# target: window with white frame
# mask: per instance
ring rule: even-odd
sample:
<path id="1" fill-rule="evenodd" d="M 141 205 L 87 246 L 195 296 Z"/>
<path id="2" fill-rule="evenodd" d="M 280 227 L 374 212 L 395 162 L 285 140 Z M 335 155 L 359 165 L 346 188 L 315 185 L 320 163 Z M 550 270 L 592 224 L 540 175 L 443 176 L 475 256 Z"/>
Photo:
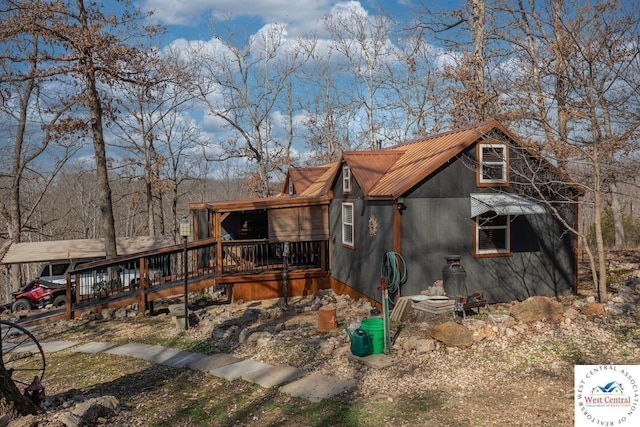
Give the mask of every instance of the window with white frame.
<path id="1" fill-rule="evenodd" d="M 479 255 L 490 254 L 502 254 L 510 252 L 510 215 L 497 215 L 492 212 L 487 212 L 476 217 L 475 253 Z"/>
<path id="2" fill-rule="evenodd" d="M 479 144 L 479 166 L 478 170 L 479 176 L 479 183 L 484 184 L 503 184 L 508 181 L 507 174 L 507 148 L 506 144 Z"/>
<path id="3" fill-rule="evenodd" d="M 351 175 L 349 166 L 344 166 L 343 169 L 343 193 L 350 193 L 351 191 Z"/>
<path id="4" fill-rule="evenodd" d="M 289 179 L 288 184 L 288 193 L 289 195 L 293 195 L 294 193 L 294 189 L 293 180 L 291 179 Z"/>
<path id="5" fill-rule="evenodd" d="M 354 246 L 354 219 L 353 215 L 354 207 L 353 203 L 349 202 L 343 202 L 342 205 L 342 244 L 352 247 Z"/>

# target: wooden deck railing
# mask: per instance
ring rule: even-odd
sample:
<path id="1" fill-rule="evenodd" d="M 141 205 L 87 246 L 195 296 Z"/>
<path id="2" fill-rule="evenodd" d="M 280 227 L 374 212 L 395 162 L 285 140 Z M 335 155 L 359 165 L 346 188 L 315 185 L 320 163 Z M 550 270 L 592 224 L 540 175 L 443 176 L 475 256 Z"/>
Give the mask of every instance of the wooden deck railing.
<path id="1" fill-rule="evenodd" d="M 184 244 L 179 244 L 157 250 L 144 252 L 134 255 L 120 256 L 112 259 L 83 264 L 67 276 L 67 300 L 79 304 L 89 304 L 93 301 L 129 296 L 145 302 L 145 296 L 148 292 L 181 284 L 185 282 L 184 259 Z M 284 243 L 270 243 L 265 240 L 235 240 L 218 242 L 214 238 L 187 243 L 187 283 L 193 283 L 214 277 L 252 274 L 283 269 Z M 292 242 L 289 245 L 290 255 L 287 259 L 288 270 L 308 268 L 317 268 L 328 269 L 328 240 Z M 72 304 L 67 304 L 67 315 L 71 318 Z M 217 256 L 217 247 L 222 247 L 222 257 Z M 215 260 L 222 259 L 220 264 Z"/>

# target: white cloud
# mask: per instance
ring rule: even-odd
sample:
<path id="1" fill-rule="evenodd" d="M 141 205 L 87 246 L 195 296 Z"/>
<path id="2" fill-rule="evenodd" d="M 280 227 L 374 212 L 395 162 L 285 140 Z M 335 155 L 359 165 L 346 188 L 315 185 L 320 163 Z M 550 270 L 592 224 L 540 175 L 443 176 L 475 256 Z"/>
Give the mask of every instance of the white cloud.
<path id="1" fill-rule="evenodd" d="M 230 16 L 234 18 L 246 17 L 251 18 L 260 18 L 263 23 L 288 23 L 292 28 L 308 30 L 315 26 L 320 18 L 330 11 L 333 1 L 329 0 L 297 0 L 293 2 L 289 0 L 189 0 L 141 0 L 140 7 L 144 10 L 154 10 L 154 17 L 158 22 L 168 25 L 198 25 L 203 15 L 210 15 L 215 21 L 224 21 Z"/>

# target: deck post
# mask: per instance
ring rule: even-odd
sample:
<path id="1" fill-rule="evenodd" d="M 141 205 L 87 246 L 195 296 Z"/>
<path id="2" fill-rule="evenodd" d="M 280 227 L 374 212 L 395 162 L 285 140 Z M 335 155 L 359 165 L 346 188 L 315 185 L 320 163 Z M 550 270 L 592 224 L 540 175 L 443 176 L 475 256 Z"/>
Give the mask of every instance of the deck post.
<path id="1" fill-rule="evenodd" d="M 184 328 L 187 332 L 189 325 L 188 298 L 188 240 L 190 233 L 190 227 L 191 227 L 186 215 L 184 215 L 179 225 L 179 232 L 181 237 L 183 237 L 184 241 L 183 259 L 184 265 L 183 271 L 184 277 L 184 311 L 185 320 Z"/>
<path id="2" fill-rule="evenodd" d="M 139 286 L 140 295 L 139 306 L 139 312 L 144 313 L 146 309 L 146 289 L 148 282 L 149 271 L 148 268 L 149 262 L 145 257 L 141 257 L 139 261 L 140 281 Z"/>
<path id="3" fill-rule="evenodd" d="M 223 273 L 223 262 L 222 257 L 223 253 L 221 233 L 221 215 L 219 211 L 215 211 L 213 215 L 214 219 L 213 230 L 213 236 L 216 241 L 215 262 L 215 266 L 217 277 L 222 277 Z"/>
<path id="4" fill-rule="evenodd" d="M 73 304 L 71 284 L 71 274 L 68 273 L 66 279 L 67 279 L 66 294 L 66 319 L 68 320 L 72 320 L 73 318 L 72 304 Z"/>

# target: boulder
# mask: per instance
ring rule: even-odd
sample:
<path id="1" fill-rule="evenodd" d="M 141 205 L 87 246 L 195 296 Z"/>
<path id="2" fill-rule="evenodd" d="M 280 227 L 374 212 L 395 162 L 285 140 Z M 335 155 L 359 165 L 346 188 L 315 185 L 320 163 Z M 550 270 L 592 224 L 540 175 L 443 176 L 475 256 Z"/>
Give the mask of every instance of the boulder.
<path id="1" fill-rule="evenodd" d="M 70 420 L 75 420 L 80 419 L 82 423 L 81 425 L 95 425 L 99 418 L 108 418 L 119 412 L 120 406 L 117 398 L 113 396 L 105 396 L 101 397 L 93 398 L 78 404 L 70 413 L 76 416 L 70 417 Z"/>
<path id="2" fill-rule="evenodd" d="M 598 303 L 588 303 L 582 310 L 582 314 L 586 315 L 587 316 L 604 316 L 605 312 L 604 308 L 604 304 Z"/>
<path id="3" fill-rule="evenodd" d="M 575 319 L 578 317 L 579 313 L 575 308 L 569 307 L 571 308 L 566 309 L 563 315 L 565 318 L 566 319 Z"/>
<path id="4" fill-rule="evenodd" d="M 431 339 L 418 339 L 415 343 L 415 347 L 417 354 L 422 354 L 429 353 L 436 350 L 437 346 L 435 341 Z"/>
<path id="5" fill-rule="evenodd" d="M 546 320 L 549 321 L 557 321 L 561 320 L 564 310 L 562 304 L 547 297 L 541 296 L 535 296 L 529 298 L 522 302 L 514 306 L 511 310 L 511 315 L 520 321 L 529 323 Z"/>
<path id="6" fill-rule="evenodd" d="M 467 319 L 463 321 L 463 325 L 469 329 L 472 333 L 473 338 L 476 343 L 483 340 L 494 335 L 494 332 L 492 327 L 488 322 L 481 320 L 470 318 L 472 319 L 467 318 Z"/>
<path id="7" fill-rule="evenodd" d="M 471 346 L 474 343 L 473 334 L 469 329 L 464 326 L 454 322 L 447 322 L 436 326 L 430 330 L 430 336 L 434 339 L 442 342 L 448 346 L 453 346 L 463 348 Z"/>
<path id="8" fill-rule="evenodd" d="M 488 314 L 488 320 L 490 325 L 495 326 L 506 328 L 513 326 L 515 324 L 515 320 L 512 316 L 505 314 Z"/>

